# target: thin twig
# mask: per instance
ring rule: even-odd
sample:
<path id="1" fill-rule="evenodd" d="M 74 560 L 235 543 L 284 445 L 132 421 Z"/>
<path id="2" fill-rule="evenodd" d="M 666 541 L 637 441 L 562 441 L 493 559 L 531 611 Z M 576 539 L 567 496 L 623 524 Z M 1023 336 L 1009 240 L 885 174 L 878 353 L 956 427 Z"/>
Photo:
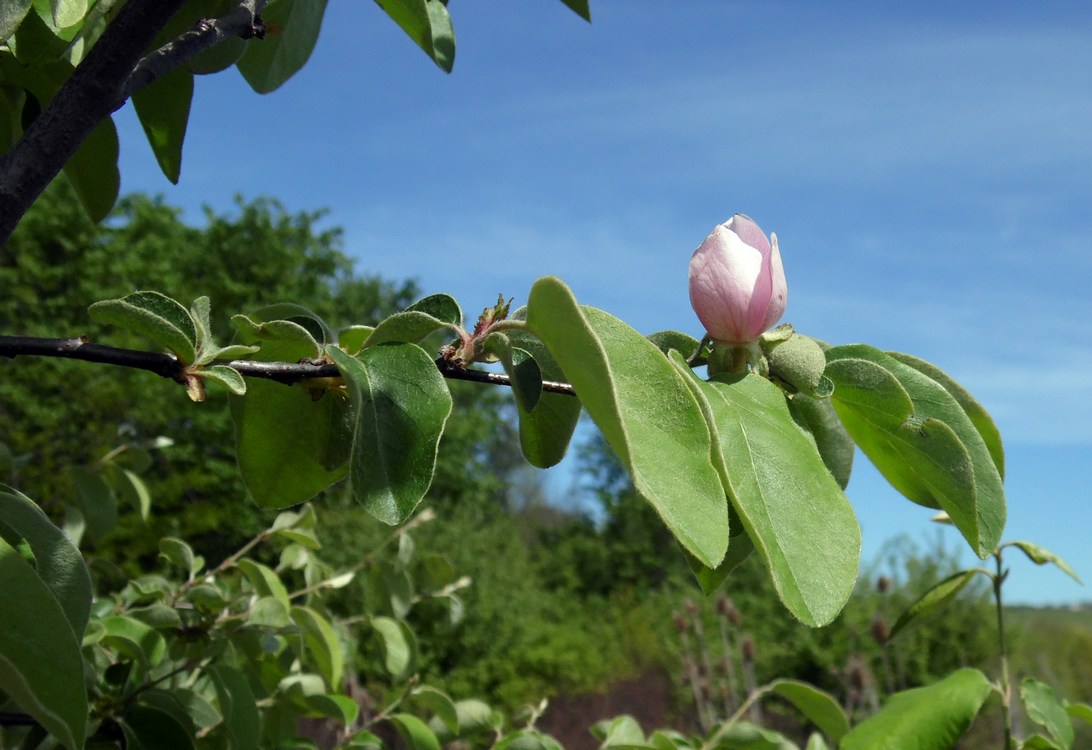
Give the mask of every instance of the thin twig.
<path id="1" fill-rule="evenodd" d="M 182 383 L 184 367 L 176 358 L 169 354 L 105 346 L 92 343 L 85 336 L 70 338 L 47 338 L 16 336 L 0 336 L 0 357 L 34 356 L 64 358 L 145 370 Z M 267 379 L 290 386 L 305 380 L 341 377 L 334 364 L 267 362 L 248 360 L 233 360 L 219 363 L 228 365 L 247 377 Z M 439 357 L 435 362 L 444 378 L 511 387 L 508 375 L 472 369 L 465 369 Z M 543 391 L 575 396 L 574 388 L 568 383 L 549 381 L 543 381 Z"/>

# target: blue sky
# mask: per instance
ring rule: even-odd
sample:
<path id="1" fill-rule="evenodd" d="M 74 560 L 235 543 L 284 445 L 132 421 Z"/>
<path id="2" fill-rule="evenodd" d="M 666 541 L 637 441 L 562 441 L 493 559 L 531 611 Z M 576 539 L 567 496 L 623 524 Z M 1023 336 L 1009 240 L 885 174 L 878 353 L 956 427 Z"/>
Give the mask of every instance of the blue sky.
<path id="1" fill-rule="evenodd" d="M 688 256 L 715 225 L 742 211 L 779 237 L 789 285 L 787 320 L 803 332 L 837 343 L 863 342 L 928 358 L 967 386 L 995 416 L 1007 444 L 1008 539 L 1029 539 L 1052 549 L 1092 580 L 1092 300 L 1092 6 L 1070 3 L 942 3 L 848 3 L 592 0 L 593 24 L 586 24 L 555 0 L 479 3 L 452 0 L 458 51 L 453 75 L 445 76 L 370 2 L 331 2 L 317 49 L 304 70 L 271 96 L 255 96 L 234 71 L 198 79 L 179 187 L 163 180 L 129 108 L 117 114 L 122 140 L 123 190 L 162 192 L 197 222 L 202 202 L 226 208 L 233 194 L 276 196 L 292 211 L 328 207 L 361 271 L 418 279 L 425 293 L 448 291 L 474 312 L 504 294 L 523 302 L 534 278 L 553 273 L 568 282 L 581 302 L 606 309 L 645 333 L 668 327 L 702 335 L 685 291 Z M 861 458 L 849 492 L 863 527 L 866 559 L 879 555 L 886 540 L 904 531 L 919 540 L 931 535 L 928 512 L 899 498 Z M 1092 599 L 1092 594 L 1060 573 L 1013 559 L 1010 600 L 1050 604 Z"/>

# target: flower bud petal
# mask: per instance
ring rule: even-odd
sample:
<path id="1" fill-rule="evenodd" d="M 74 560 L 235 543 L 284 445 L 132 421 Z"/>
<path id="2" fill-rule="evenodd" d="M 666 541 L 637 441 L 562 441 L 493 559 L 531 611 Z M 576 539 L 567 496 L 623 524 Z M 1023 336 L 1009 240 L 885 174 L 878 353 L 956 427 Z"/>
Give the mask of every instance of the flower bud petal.
<path id="1" fill-rule="evenodd" d="M 753 341 L 781 318 L 788 294 L 776 237 L 770 242 L 755 222 L 741 213 L 714 229 L 692 256 L 689 269 L 689 289 L 692 306 L 711 337 L 717 342 L 737 344 Z"/>

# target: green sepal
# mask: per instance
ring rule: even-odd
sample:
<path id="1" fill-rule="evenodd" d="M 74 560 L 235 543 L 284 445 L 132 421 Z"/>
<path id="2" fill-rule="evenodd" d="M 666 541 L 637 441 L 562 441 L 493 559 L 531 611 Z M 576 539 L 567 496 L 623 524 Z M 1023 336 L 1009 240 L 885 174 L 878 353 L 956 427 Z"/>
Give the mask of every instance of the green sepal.
<path id="1" fill-rule="evenodd" d="M 776 340 L 761 339 L 762 348 L 768 362 L 770 375 L 787 384 L 792 392 L 798 391 L 817 398 L 828 398 L 834 390 L 830 380 L 824 377 L 826 362 L 824 351 L 814 339 L 797 333 L 790 333 L 787 337 Z"/>

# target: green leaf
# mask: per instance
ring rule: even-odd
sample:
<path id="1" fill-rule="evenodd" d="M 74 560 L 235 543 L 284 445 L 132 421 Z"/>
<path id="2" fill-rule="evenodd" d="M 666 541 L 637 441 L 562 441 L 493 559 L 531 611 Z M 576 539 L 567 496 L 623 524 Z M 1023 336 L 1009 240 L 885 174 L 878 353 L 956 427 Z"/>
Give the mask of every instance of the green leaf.
<path id="1" fill-rule="evenodd" d="M 888 640 L 893 639 L 906 628 L 924 618 L 928 618 L 937 614 L 952 601 L 977 573 L 985 573 L 983 569 L 976 568 L 960 571 L 939 582 L 926 591 L 919 599 L 901 614 L 891 629 Z"/>
<path id="2" fill-rule="evenodd" d="M 726 750 L 798 750 L 797 745 L 782 734 L 778 732 L 764 728 L 747 721 L 738 721 L 723 729 L 713 732 L 718 736 L 719 740 L 716 747 Z"/>
<path id="3" fill-rule="evenodd" d="M 181 168 L 182 148 L 187 127 L 194 87 L 193 74 L 177 67 L 132 95 L 133 106 L 162 172 L 174 184 L 178 183 Z"/>
<path id="4" fill-rule="evenodd" d="M 1076 718 L 1081 720 L 1088 724 L 1092 725 L 1092 705 L 1084 703 L 1072 703 L 1064 701 L 1066 713 L 1072 718 Z"/>
<path id="5" fill-rule="evenodd" d="M 112 531 L 117 521 L 117 498 L 100 473 L 84 466 L 68 466 L 67 472 L 73 484 L 77 508 L 81 513 L 86 524 L 86 531 L 93 540 L 99 541 Z"/>
<path id="6" fill-rule="evenodd" d="M 354 724 L 359 714 L 360 706 L 352 699 L 344 695 L 332 694 L 306 696 L 305 703 L 314 715 L 332 718 L 348 727 Z"/>
<path id="7" fill-rule="evenodd" d="M 1020 685 L 1020 694 L 1030 719 L 1045 728 L 1052 738 L 1065 750 L 1072 749 L 1075 737 L 1072 721 L 1065 708 L 1056 696 L 1053 689 L 1047 684 L 1031 678 L 1025 678 Z"/>
<path id="8" fill-rule="evenodd" d="M 673 349 L 677 351 L 687 360 L 698 351 L 700 344 L 698 340 L 687 334 L 670 330 L 666 330 L 649 334 L 646 338 L 666 355 Z M 705 364 L 704 357 L 695 362 L 694 366 Z"/>
<path id="9" fill-rule="evenodd" d="M 563 750 L 559 743 L 552 737 L 530 730 L 520 730 L 508 734 L 495 745 L 493 750 Z"/>
<path id="10" fill-rule="evenodd" d="M 542 375 L 537 363 L 529 352 L 512 346 L 509 337 L 501 333 L 492 333 L 483 344 L 483 350 L 499 360 L 509 378 L 514 396 L 521 409 L 530 412 L 534 410 L 542 393 Z"/>
<path id="11" fill-rule="evenodd" d="M 380 638 L 385 656 L 385 668 L 395 681 L 401 681 L 409 677 L 415 669 L 416 655 L 415 640 L 412 633 L 404 623 L 387 617 L 371 617 L 371 626 Z"/>
<path id="12" fill-rule="evenodd" d="M 458 735 L 459 729 L 459 721 L 454 702 L 447 694 L 435 688 L 428 686 L 419 686 L 412 689 L 410 694 L 414 700 L 421 703 L 434 713 L 437 718 L 442 722 L 452 736 Z"/>
<path id="13" fill-rule="evenodd" d="M 848 345 L 827 350 L 827 376 L 836 384 L 833 400 L 836 411 L 851 436 L 893 486 L 913 502 L 944 509 L 978 555 L 984 559 L 998 546 L 1005 522 L 1005 499 L 1000 476 L 982 437 L 958 401 L 939 383 L 918 370 L 867 345 Z"/>
<path id="14" fill-rule="evenodd" d="M 855 444 L 839 419 L 830 400 L 813 398 L 803 393 L 798 393 L 789 400 L 789 409 L 794 419 L 811 434 L 822 459 L 843 490 L 847 487 L 851 475 L 855 450 Z"/>
<path id="15" fill-rule="evenodd" d="M 267 30 L 264 39 L 251 40 L 247 45 L 246 51 L 235 65 L 254 91 L 260 94 L 269 93 L 283 84 L 307 62 L 317 41 L 327 0 L 270 0 L 261 14 Z"/>
<path id="16" fill-rule="evenodd" d="M 15 548 L 0 538 L 0 592 L 18 592 L 18 598 L 0 607 L 0 689 L 70 750 L 82 749 L 86 732 L 88 706 L 80 646 L 69 619 L 73 615 L 63 610 L 54 594 Z"/>
<path id="17" fill-rule="evenodd" d="M 233 750 L 256 750 L 260 737 L 260 717 L 253 693 L 244 677 L 232 667 L 222 664 L 206 668 L 215 688 L 220 711 L 223 717 L 223 727 Z"/>
<path id="18" fill-rule="evenodd" d="M 829 746 L 826 743 L 821 735 L 817 733 L 813 733 L 808 739 L 805 750 L 830 750 Z"/>
<path id="19" fill-rule="evenodd" d="M 81 639 L 88 621 L 92 595 L 90 575 L 79 551 L 31 499 L 12 488 L 0 483 L 0 523 L 5 524 L 29 544 L 36 560 L 36 574 L 59 603 L 76 639 Z M 10 592 L 14 589 L 0 589 Z"/>
<path id="20" fill-rule="evenodd" d="M 331 690 L 341 690 L 341 676 L 344 658 L 340 640 L 327 619 L 311 608 L 298 606 L 291 609 L 291 617 L 303 631 L 305 646 L 313 662 Z"/>
<path id="21" fill-rule="evenodd" d="M 523 409 L 517 400 L 521 448 L 526 459 L 535 467 L 548 468 L 560 462 L 564 457 L 579 419 L 582 407 L 579 399 L 569 395 L 543 392 L 533 413 Z M 511 342 L 530 354 L 538 365 L 543 379 L 567 383 L 564 373 L 538 337 L 526 331 L 513 330 L 508 333 Z M 526 319 L 526 308 L 519 308 L 511 318 L 518 320 Z"/>
<path id="22" fill-rule="evenodd" d="M 141 705 L 134 705 L 127 710 L 119 722 L 125 737 L 127 750 L 192 750 L 194 745 L 190 730 L 173 715 L 157 708 Z"/>
<path id="23" fill-rule="evenodd" d="M 307 308 L 293 303 L 278 303 L 261 308 L 248 316 L 238 315 L 232 316 L 232 322 L 240 333 L 239 338 L 245 343 L 260 343 L 264 341 L 295 341 L 300 344 L 307 339 L 313 344 L 313 353 L 309 357 L 319 357 L 322 352 L 322 345 L 333 340 L 334 336 L 328 324 L 319 316 Z M 305 337 L 300 332 L 300 328 L 305 332 Z"/>
<path id="24" fill-rule="evenodd" d="M 327 348 L 328 355 L 344 376 L 352 396 L 355 424 L 350 471 L 353 495 L 376 519 L 392 525 L 401 523 L 408 518 L 431 484 L 439 441 L 452 406 L 452 400 L 444 380 L 430 357 L 416 345 L 392 343 L 364 349 L 357 359 L 332 346 Z"/>
<path id="25" fill-rule="evenodd" d="M 195 556 L 190 545 L 181 539 L 170 537 L 160 538 L 159 545 L 160 556 L 181 569 L 190 580 L 195 572 Z"/>
<path id="26" fill-rule="evenodd" d="M 890 697 L 881 711 L 854 727 L 842 740 L 839 750 L 950 750 L 970 725 L 993 688 L 987 678 L 979 670 L 966 668 L 956 671 L 944 679 L 930 686 L 900 692 Z"/>
<path id="27" fill-rule="evenodd" d="M 455 39 L 453 27 L 445 6 L 438 0 L 375 0 L 378 4 L 429 57 L 444 71 L 450 73 L 453 67 L 455 52 Z"/>
<path id="28" fill-rule="evenodd" d="M 850 729 L 848 719 L 837 700 L 827 693 L 805 682 L 788 679 L 778 679 L 769 685 L 770 692 L 780 696 L 789 702 L 832 740 L 837 744 Z"/>
<path id="29" fill-rule="evenodd" d="M 441 746 L 439 741 L 434 732 L 422 721 L 416 717 L 409 714 L 397 713 L 392 715 L 388 718 L 394 725 L 410 750 L 440 750 Z"/>
<path id="30" fill-rule="evenodd" d="M 260 596 L 269 596 L 277 600 L 287 609 L 292 607 L 287 589 L 275 571 L 267 566 L 250 559 L 245 558 L 238 561 L 238 567 L 247 579 L 252 589 Z"/>
<path id="31" fill-rule="evenodd" d="M 220 72 L 237 63 L 246 52 L 248 47 L 248 41 L 237 36 L 224 39 L 216 44 L 193 57 L 185 63 L 185 69 L 196 75 L 207 75 Z"/>
<path id="32" fill-rule="evenodd" d="M 143 521 L 147 522 L 150 516 L 151 498 L 147 485 L 137 474 L 124 468 L 118 470 L 117 475 L 119 479 L 117 486 L 119 494 L 123 496 L 138 513 Z"/>
<path id="33" fill-rule="evenodd" d="M 676 353 L 672 359 L 699 396 L 720 447 L 715 459 L 734 507 L 769 570 L 779 597 L 793 615 L 812 627 L 828 624 L 838 613 L 851 593 L 857 577 L 861 542 L 860 529 L 849 501 L 825 466 L 810 436 L 794 422 L 781 389 L 758 374 L 701 382 Z"/>
<path id="34" fill-rule="evenodd" d="M 703 592 L 708 595 L 718 590 L 731 572 L 750 556 L 754 549 L 754 544 L 745 533 L 730 536 L 727 552 L 724 559 L 716 568 L 709 568 L 699 561 L 684 548 L 684 553 L 691 570 Z"/>
<path id="35" fill-rule="evenodd" d="M 117 162 L 119 150 L 117 132 L 112 118 L 108 117 L 101 121 L 82 143 L 63 168 L 66 177 L 74 189 L 87 215 L 96 223 L 101 221 L 109 214 L 115 203 L 120 189 L 120 175 Z"/>
<path id="36" fill-rule="evenodd" d="M 122 298 L 97 302 L 89 307 L 88 312 L 93 319 L 112 324 L 142 335 L 175 354 L 185 364 L 192 363 L 196 358 L 197 327 L 189 311 L 178 302 L 158 292 L 150 291 L 139 291 Z"/>
<path id="37" fill-rule="evenodd" d="M 50 0 L 51 17 L 54 25 L 60 29 L 65 29 L 82 22 L 88 11 L 89 0 Z"/>
<path id="38" fill-rule="evenodd" d="M 247 620 L 248 625 L 279 629 L 293 624 L 289 611 L 283 602 L 271 596 L 262 596 L 256 600 L 250 610 Z"/>
<path id="39" fill-rule="evenodd" d="M 263 507 L 280 508 L 306 501 L 347 474 L 352 431 L 349 401 L 336 391 L 325 391 L 317 400 L 302 386 L 288 386 L 260 379 L 249 379 L 246 396 L 230 398 L 230 410 L 235 428 L 237 461 L 245 484 L 256 502 Z M 262 348 L 255 357 L 258 361 L 293 361 L 316 356 L 317 343 L 309 332 L 295 322 L 261 323 L 261 331 L 279 338 L 262 340 Z"/>
<path id="40" fill-rule="evenodd" d="M 591 18 L 589 0 L 562 0 L 563 3 L 586 21 L 591 22 Z"/>
<path id="41" fill-rule="evenodd" d="M 976 399 L 956 381 L 934 365 L 911 355 L 888 350 L 888 355 L 920 372 L 940 384 L 960 405 L 982 438 L 992 458 L 1000 476 L 1004 478 L 1004 452 L 1000 433 L 992 418 Z"/>
<path id="42" fill-rule="evenodd" d="M 30 9 L 32 4 L 31 0 L 0 0 L 0 41 L 7 41 L 18 27 Z"/>
<path id="43" fill-rule="evenodd" d="M 390 342 L 418 343 L 437 330 L 453 327 L 450 324 L 426 312 L 411 309 L 390 316 L 379 323 L 366 340 L 363 346 L 367 348 Z"/>
<path id="44" fill-rule="evenodd" d="M 601 721 L 592 730 L 593 734 L 601 741 L 600 748 L 621 747 L 647 747 L 644 733 L 639 723 L 631 715 L 622 715 L 610 720 Z"/>
<path id="45" fill-rule="evenodd" d="M 633 478 L 635 489 L 653 506 L 678 540 L 705 566 L 715 568 L 723 559 L 728 543 L 728 518 L 724 490 L 710 459 L 711 437 L 698 404 L 682 377 L 654 345 L 623 322 L 600 310 L 579 307 L 569 289 L 558 278 L 546 277 L 535 282 L 530 293 L 527 323 L 532 332 L 539 336 L 575 388 L 586 409 Z"/>
<path id="46" fill-rule="evenodd" d="M 149 625 L 135 618 L 123 615 L 116 615 L 101 620 L 106 633 L 101 641 L 139 666 L 141 676 L 147 675 L 150 670 L 158 665 L 166 654 L 166 643 L 162 635 Z"/>
<path id="47" fill-rule="evenodd" d="M 223 385 L 233 394 L 237 396 L 244 396 L 247 389 L 246 382 L 240 372 L 234 368 L 226 365 L 212 365 L 201 368 L 196 374 L 202 378 L 215 381 Z"/>
<path id="48" fill-rule="evenodd" d="M 462 326 L 463 314 L 459 305 L 455 299 L 449 295 L 441 293 L 427 296 L 406 307 L 406 311 L 414 311 L 424 313 L 451 326 Z"/>
<path id="49" fill-rule="evenodd" d="M 341 331 L 338 336 L 337 342 L 340 348 L 349 353 L 355 356 L 363 347 L 365 342 L 368 338 L 375 330 L 373 326 L 359 325 L 353 325 Z"/>
<path id="50" fill-rule="evenodd" d="M 1027 541 L 1012 541 L 1004 544 L 1001 548 L 1012 546 L 1019 548 L 1035 565 L 1054 564 L 1078 583 L 1083 585 L 1082 581 L 1068 564 L 1062 559 L 1045 548 Z"/>

